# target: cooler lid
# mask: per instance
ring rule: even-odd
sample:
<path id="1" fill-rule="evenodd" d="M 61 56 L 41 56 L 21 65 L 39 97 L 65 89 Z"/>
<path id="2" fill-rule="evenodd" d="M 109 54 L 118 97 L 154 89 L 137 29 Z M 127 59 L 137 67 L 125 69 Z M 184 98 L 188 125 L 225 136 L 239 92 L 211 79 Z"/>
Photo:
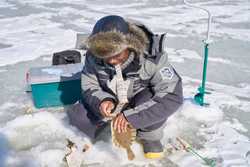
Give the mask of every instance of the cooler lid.
<path id="1" fill-rule="evenodd" d="M 81 33 L 77 33 L 76 36 L 76 43 L 75 47 L 76 49 L 80 49 L 81 51 L 81 49 L 86 50 L 87 49 L 84 43 L 89 36 L 91 34 Z"/>
<path id="2" fill-rule="evenodd" d="M 39 84 L 46 83 L 59 82 L 72 80 L 76 80 L 81 78 L 81 73 L 83 68 L 83 64 L 81 63 L 77 63 L 75 64 L 69 64 L 52 66 L 40 67 L 35 67 L 30 69 L 29 72 L 29 83 L 32 84 Z"/>

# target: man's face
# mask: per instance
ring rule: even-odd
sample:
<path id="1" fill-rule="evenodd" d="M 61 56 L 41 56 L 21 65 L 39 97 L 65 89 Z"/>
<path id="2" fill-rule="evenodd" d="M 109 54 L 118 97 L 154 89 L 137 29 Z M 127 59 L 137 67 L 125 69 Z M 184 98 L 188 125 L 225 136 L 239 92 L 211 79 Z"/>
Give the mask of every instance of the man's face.
<path id="1" fill-rule="evenodd" d="M 127 60 L 129 56 L 129 52 L 128 49 L 123 50 L 121 53 L 120 53 L 110 58 L 105 59 L 104 61 L 109 64 L 111 65 L 115 65 L 122 64 Z"/>

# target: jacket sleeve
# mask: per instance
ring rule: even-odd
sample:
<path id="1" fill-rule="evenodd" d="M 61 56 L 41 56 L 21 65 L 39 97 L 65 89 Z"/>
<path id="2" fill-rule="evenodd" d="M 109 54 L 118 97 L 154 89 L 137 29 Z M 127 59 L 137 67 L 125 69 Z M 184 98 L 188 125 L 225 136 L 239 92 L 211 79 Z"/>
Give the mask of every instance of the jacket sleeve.
<path id="1" fill-rule="evenodd" d="M 88 106 L 90 110 L 94 112 L 99 113 L 99 107 L 102 101 L 106 100 L 110 100 L 115 102 L 115 97 L 109 93 L 103 90 L 99 84 L 96 74 L 96 67 L 97 65 L 94 60 L 91 56 L 87 54 L 85 58 L 85 62 L 82 73 L 81 78 L 81 86 L 82 90 L 83 102 Z"/>
<path id="2" fill-rule="evenodd" d="M 142 129 L 162 122 L 165 120 L 179 108 L 183 102 L 183 98 L 182 85 L 181 79 L 172 66 L 168 63 L 166 55 L 162 55 L 158 64 L 149 63 L 145 65 L 145 70 L 147 70 L 150 77 L 150 83 L 153 94 L 153 97 L 147 101 L 135 107 L 135 108 L 123 111 L 123 113 L 127 120 L 131 123 L 134 128 L 138 129 Z"/>

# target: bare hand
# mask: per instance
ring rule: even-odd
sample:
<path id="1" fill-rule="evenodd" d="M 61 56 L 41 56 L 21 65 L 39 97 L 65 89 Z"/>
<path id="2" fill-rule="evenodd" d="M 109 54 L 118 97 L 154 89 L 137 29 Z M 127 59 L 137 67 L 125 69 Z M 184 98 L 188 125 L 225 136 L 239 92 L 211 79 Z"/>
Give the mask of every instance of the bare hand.
<path id="1" fill-rule="evenodd" d="M 121 114 L 118 114 L 114 121 L 113 126 L 115 131 L 116 129 L 118 132 L 119 133 L 123 133 L 127 132 L 127 128 L 129 124 L 129 123 L 124 116 L 123 113 L 119 113 Z"/>
<path id="2" fill-rule="evenodd" d="M 113 110 L 115 106 L 113 102 L 108 100 L 109 101 L 103 101 L 100 105 L 99 109 L 102 116 L 105 117 L 111 117 L 112 115 L 111 114 L 112 108 Z"/>

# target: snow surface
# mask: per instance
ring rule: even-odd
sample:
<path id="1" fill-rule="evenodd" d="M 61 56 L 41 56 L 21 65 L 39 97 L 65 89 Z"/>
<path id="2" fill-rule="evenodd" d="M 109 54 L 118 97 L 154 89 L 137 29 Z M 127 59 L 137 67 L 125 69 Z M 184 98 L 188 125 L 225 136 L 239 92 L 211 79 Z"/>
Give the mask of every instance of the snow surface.
<path id="1" fill-rule="evenodd" d="M 29 68 L 47 65 L 51 64 L 51 53 L 75 47 L 76 32 L 89 33 L 97 19 L 108 14 L 117 14 L 141 21 L 150 27 L 153 31 L 158 33 L 167 32 L 167 51 L 169 55 L 169 60 L 183 77 L 185 102 L 181 109 L 168 120 L 164 132 L 164 146 L 176 137 L 182 137 L 192 144 L 197 151 L 204 156 L 215 159 L 218 167 L 250 166 L 250 69 L 249 65 L 250 41 L 250 0 L 237 0 L 233 1 L 227 0 L 199 0 L 193 1 L 196 5 L 200 5 L 210 10 L 214 16 L 211 32 L 213 42 L 210 46 L 207 82 L 207 88 L 212 94 L 206 96 L 206 102 L 211 104 L 207 107 L 201 107 L 194 104 L 192 99 L 200 83 L 203 55 L 203 46 L 202 41 L 205 37 L 206 29 L 206 12 L 185 6 L 181 0 L 131 0 L 125 1 L 119 0 L 106 2 L 99 0 L 65 0 L 61 1 L 49 0 L 0 0 L 0 86 L 1 90 L 0 103 L 0 167 L 58 167 L 65 166 L 63 159 L 68 138 L 76 143 L 80 149 L 85 144 L 90 144 L 90 149 L 82 155 L 83 163 L 87 166 L 165 166 L 197 167 L 206 166 L 198 158 L 184 151 L 178 151 L 170 155 L 166 155 L 162 160 L 147 160 L 143 157 L 141 145 L 134 143 L 132 148 L 136 154 L 136 159 L 128 162 L 125 151 L 112 146 L 109 130 L 105 130 L 101 135 L 99 141 L 94 144 L 81 132 L 70 124 L 63 108 L 47 108 L 39 110 L 34 108 L 29 94 L 25 93 L 25 73 Z M 27 113 L 31 109 L 33 113 Z"/>

